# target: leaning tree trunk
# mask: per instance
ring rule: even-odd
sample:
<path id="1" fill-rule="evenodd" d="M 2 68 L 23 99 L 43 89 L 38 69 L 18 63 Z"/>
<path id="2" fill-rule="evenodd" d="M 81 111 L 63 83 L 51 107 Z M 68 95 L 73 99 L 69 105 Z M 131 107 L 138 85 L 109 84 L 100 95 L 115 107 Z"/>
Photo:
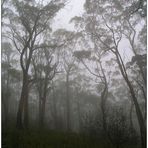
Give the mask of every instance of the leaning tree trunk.
<path id="1" fill-rule="evenodd" d="M 135 129 L 134 128 L 133 120 L 132 117 L 133 109 L 134 105 L 132 101 L 131 100 L 131 104 L 129 113 L 130 125 L 131 130 Z"/>
<path id="2" fill-rule="evenodd" d="M 146 148 L 146 126 L 141 110 L 140 111 L 140 106 L 139 106 L 137 98 L 135 94 L 134 89 L 128 77 L 125 66 L 124 65 L 123 61 L 120 54 L 116 48 L 116 52 L 114 52 L 115 56 L 116 56 L 119 67 L 122 75 L 129 89 L 130 93 L 132 97 L 133 102 L 135 106 L 137 118 L 138 118 L 139 128 L 140 126 L 141 140 L 142 148 Z"/>
<path id="3" fill-rule="evenodd" d="M 127 81 L 127 83 L 129 87 L 133 100 L 135 107 L 138 120 L 140 128 L 141 138 L 141 140 L 142 148 L 146 148 L 146 127 L 144 119 L 142 115 L 142 112 L 141 111 L 136 97 L 132 86 L 131 85 L 129 81 Z"/>
<path id="4" fill-rule="evenodd" d="M 105 136 L 107 136 L 107 128 L 106 113 L 106 103 L 108 95 L 108 85 L 105 73 L 104 72 L 101 62 L 100 60 L 99 62 L 101 71 L 103 76 L 104 84 L 104 88 L 102 93 L 101 94 L 101 104 L 102 118 L 103 128 Z"/>

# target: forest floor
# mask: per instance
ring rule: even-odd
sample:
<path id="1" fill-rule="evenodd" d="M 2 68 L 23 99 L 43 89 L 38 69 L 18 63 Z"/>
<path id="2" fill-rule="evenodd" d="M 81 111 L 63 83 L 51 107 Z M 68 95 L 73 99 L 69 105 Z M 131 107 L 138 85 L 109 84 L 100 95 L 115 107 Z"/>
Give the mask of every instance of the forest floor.
<path id="1" fill-rule="evenodd" d="M 2 133 L 2 148 L 114 148 L 116 147 L 108 143 L 105 139 L 101 139 L 95 138 L 91 136 L 86 136 L 74 133 L 68 133 L 52 131 L 42 130 L 23 130 L 9 129 L 8 131 L 4 130 Z M 123 148 L 141 148 L 139 147 L 134 145 L 130 146 L 131 145 L 128 145 L 120 147 Z"/>

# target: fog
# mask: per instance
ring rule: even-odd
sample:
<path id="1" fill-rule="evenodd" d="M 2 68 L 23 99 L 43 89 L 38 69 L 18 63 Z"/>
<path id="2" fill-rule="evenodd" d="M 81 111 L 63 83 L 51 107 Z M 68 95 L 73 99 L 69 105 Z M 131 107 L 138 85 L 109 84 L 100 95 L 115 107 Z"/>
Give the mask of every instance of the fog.
<path id="1" fill-rule="evenodd" d="M 30 0 L 3 0 L 1 3 L 1 20 L 2 24 L 1 35 L 1 66 L 2 98 L 2 147 L 7 148 L 37 148 L 35 147 L 44 148 L 98 148 L 128 148 L 132 147 L 139 148 L 146 148 L 146 120 L 147 114 L 146 110 L 147 94 L 146 90 L 147 84 L 146 79 L 147 68 L 146 35 L 146 1 L 144 0 L 126 2 L 122 0 L 118 1 L 86 0 L 54 0 L 48 1 Z"/>

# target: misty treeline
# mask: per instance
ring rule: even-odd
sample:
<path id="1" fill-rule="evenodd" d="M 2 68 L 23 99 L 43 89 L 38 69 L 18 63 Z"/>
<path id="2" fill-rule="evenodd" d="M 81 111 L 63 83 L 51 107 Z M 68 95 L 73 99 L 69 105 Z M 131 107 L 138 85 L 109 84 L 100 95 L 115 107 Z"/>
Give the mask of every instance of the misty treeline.
<path id="1" fill-rule="evenodd" d="M 54 17 L 66 6 L 68 2 L 61 0 L 44 1 L 34 0 L 25 0 L 21 1 L 17 0 L 3 0 L 1 4 L 2 10 L 2 35 L 1 50 L 2 68 L 1 72 L 2 82 L 2 127 L 4 132 L 9 128 L 15 127 L 19 130 L 26 130 L 34 128 L 42 130 L 46 129 L 67 132 L 71 132 L 88 135 L 91 138 L 101 139 L 118 148 L 126 145 L 146 147 L 146 104 L 147 100 L 146 96 L 146 0 L 141 0 L 137 1 L 113 0 L 101 1 L 103 0 L 86 0 L 84 6 L 84 12 L 82 16 L 76 16 L 72 18 L 69 23 L 75 27 L 72 31 L 67 28 L 53 29 Z"/>

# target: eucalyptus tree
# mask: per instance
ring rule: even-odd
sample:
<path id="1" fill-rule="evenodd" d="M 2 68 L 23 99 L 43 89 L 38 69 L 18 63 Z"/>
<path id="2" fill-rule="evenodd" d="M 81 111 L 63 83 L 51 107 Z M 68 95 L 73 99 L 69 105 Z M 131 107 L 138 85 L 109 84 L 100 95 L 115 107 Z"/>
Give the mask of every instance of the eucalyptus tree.
<path id="1" fill-rule="evenodd" d="M 123 34 L 129 42 L 129 43 L 131 47 L 131 49 L 134 55 L 132 61 L 136 63 L 139 68 L 143 81 L 142 83 L 144 86 L 146 90 L 146 70 L 143 68 L 145 63 L 143 64 L 141 63 L 140 56 L 141 58 L 143 54 L 143 59 L 145 55 L 145 59 L 146 57 L 145 45 L 144 41 L 140 41 L 139 45 L 140 43 L 139 48 L 136 42 L 138 41 L 135 41 L 141 38 L 136 39 L 138 38 L 136 37 L 138 33 L 138 32 L 135 27 L 136 27 L 136 26 L 138 22 L 136 21 L 142 21 L 138 19 L 134 20 L 130 19 L 132 18 L 127 18 L 124 23 L 125 24 L 120 24 L 122 25 L 124 30 Z M 146 30 L 145 26 L 143 26 L 141 31 L 144 30 L 142 31 Z M 143 37 L 139 35 L 138 37 Z"/>
<path id="2" fill-rule="evenodd" d="M 141 134 L 141 139 L 142 147 L 144 148 L 146 144 L 146 123 L 145 123 L 143 115 L 138 102 L 138 98 L 137 98 L 133 84 L 126 69 L 125 64 L 123 57 L 121 53 L 121 43 L 124 39 L 124 26 L 123 26 L 129 17 L 125 12 L 124 10 L 126 9 L 125 7 L 132 3 L 127 4 L 123 5 L 123 1 L 119 2 L 120 1 L 97 1 L 97 3 L 94 1 L 87 0 L 85 4 L 85 11 L 86 9 L 85 20 L 86 26 L 85 28 L 88 34 L 89 35 L 98 43 L 102 46 L 102 50 L 103 50 L 109 53 L 115 58 L 120 70 L 121 74 L 123 77 L 126 83 L 132 97 L 135 107 Z M 126 26 L 128 31 L 132 29 L 128 26 Z M 118 8 L 117 6 L 118 3 Z"/>
<path id="3" fill-rule="evenodd" d="M 29 82 L 29 71 L 31 63 L 32 58 L 34 55 L 34 51 L 38 49 L 39 43 L 41 44 L 42 40 L 41 39 L 45 31 L 47 32 L 51 30 L 49 25 L 51 20 L 55 15 L 63 6 L 63 2 L 52 1 L 45 5 L 37 3 L 36 1 L 29 1 L 31 2 L 25 1 L 20 1 L 14 0 L 13 2 L 13 6 L 14 10 L 13 17 L 9 18 L 10 22 L 9 28 L 10 32 L 7 32 L 7 37 L 10 38 L 19 54 L 20 60 L 20 64 L 23 74 L 23 78 L 21 95 L 17 114 L 17 121 L 16 126 L 19 128 L 28 127 L 28 100 L 29 88 L 28 90 Z"/>
<path id="4" fill-rule="evenodd" d="M 99 52 L 98 50 L 98 52 L 93 55 L 95 56 L 90 56 L 91 52 L 92 51 L 76 51 L 74 54 L 82 63 L 91 75 L 92 74 L 95 78 L 96 76 L 97 82 L 97 84 L 102 88 L 99 93 L 101 93 L 100 96 L 101 99 L 100 106 L 102 114 L 102 124 L 105 135 L 107 131 L 107 113 L 106 106 L 108 95 L 108 88 L 109 78 L 108 80 L 107 76 L 105 72 L 105 69 L 103 67 L 102 59 L 101 59 L 104 54 L 104 52 Z M 89 60 L 89 64 L 92 60 L 93 61 L 93 65 L 96 65 L 95 71 L 91 68 L 90 67 L 87 61 L 87 63 L 86 63 L 85 59 L 86 61 L 87 58 Z"/>
<path id="5" fill-rule="evenodd" d="M 140 98 L 139 103 L 141 107 L 141 109 L 143 112 L 144 119 L 146 120 L 146 107 L 147 103 L 146 90 L 146 81 L 144 85 L 142 74 L 141 76 L 141 70 L 139 70 L 139 63 L 141 67 L 143 72 L 146 73 L 146 54 L 143 55 L 139 55 L 133 56 L 131 62 L 128 62 L 126 65 L 126 67 L 128 71 L 130 74 L 131 81 L 133 85 L 135 88 L 135 93 L 137 90 L 137 96 Z M 146 80 L 146 77 L 145 78 Z"/>
<path id="6" fill-rule="evenodd" d="M 44 127 L 45 119 L 45 112 L 47 96 L 48 96 L 51 89 L 51 82 L 55 75 L 57 70 L 57 63 L 54 63 L 53 54 L 53 50 L 51 50 L 48 48 L 43 48 L 40 50 L 36 51 L 34 56 L 32 60 L 33 65 L 33 69 L 34 73 L 33 80 L 37 88 L 37 90 L 39 97 L 39 125 L 40 127 Z"/>
<path id="7" fill-rule="evenodd" d="M 60 60 L 62 64 L 63 70 L 65 72 L 66 78 L 66 114 L 67 126 L 67 130 L 70 131 L 71 129 L 71 99 L 72 96 L 70 96 L 70 76 L 76 69 L 76 64 L 75 66 L 76 59 L 73 55 L 73 50 L 75 50 L 76 46 L 75 46 L 77 41 L 78 40 L 73 37 L 75 37 L 75 33 L 73 32 L 62 29 L 59 29 L 59 31 L 58 29 L 56 33 L 55 31 L 55 36 L 59 37 L 58 38 L 63 40 L 64 39 L 68 40 L 68 42 L 63 47 L 60 52 L 60 54 L 61 60 Z"/>
<path id="8" fill-rule="evenodd" d="M 139 88 L 143 94 L 143 96 L 145 100 L 145 113 L 146 111 L 146 92 L 147 86 L 146 79 L 147 81 L 146 74 L 146 56 L 147 58 L 146 49 L 146 45 L 145 38 L 146 36 L 144 32 L 146 29 L 145 23 L 144 25 L 143 25 L 141 30 L 138 32 L 136 29 L 137 20 L 142 22 L 144 21 L 140 19 L 135 20 L 129 19 L 128 18 L 126 22 L 123 26 L 125 27 L 124 31 L 125 30 L 124 34 L 127 40 L 128 40 L 131 47 L 131 49 L 134 55 L 129 63 L 127 63 L 127 69 L 130 69 L 131 71 L 135 71 L 135 75 L 136 73 L 138 77 L 137 79 L 134 79 L 137 83 L 139 87 Z M 128 28 L 126 27 L 125 26 L 128 26 Z M 127 22 L 127 25 L 124 25 L 126 24 Z M 127 30 L 128 29 L 130 30 Z"/>
<path id="9" fill-rule="evenodd" d="M 52 90 L 53 92 L 53 96 L 55 95 L 54 93 L 53 80 L 56 75 L 56 74 L 60 72 L 58 69 L 59 59 L 59 54 L 58 50 L 63 47 L 65 43 L 66 45 L 66 41 L 59 41 L 57 44 L 57 40 L 53 39 L 53 37 L 50 37 L 50 39 L 47 38 L 52 35 L 49 34 L 47 35 L 45 35 L 44 39 L 44 43 L 43 43 L 37 47 L 39 49 L 34 52 L 34 57 L 32 57 L 32 77 L 30 80 L 35 86 L 38 93 L 39 99 L 39 125 L 41 128 L 44 127 L 45 123 L 45 113 L 47 101 L 47 98 L 52 98 L 51 93 Z M 55 108 L 55 103 L 56 99 L 54 96 L 53 101 L 54 106 Z M 54 108 L 55 110 L 55 115 L 56 113 L 56 109 Z"/>
<path id="10" fill-rule="evenodd" d="M 103 58 L 106 54 L 106 52 L 102 50 L 100 50 L 101 46 L 100 48 L 99 46 L 95 39 L 93 38 L 88 37 L 85 30 L 85 19 L 79 17 L 76 17 L 72 18 L 71 22 L 74 22 L 76 27 L 78 29 L 80 36 L 78 37 L 83 39 L 81 39 L 83 43 L 82 48 L 86 48 L 85 50 L 75 51 L 74 54 L 84 66 L 90 74 L 94 76 L 97 80 L 98 85 L 99 85 L 104 88 L 102 90 L 98 90 L 101 92 L 100 98 L 101 98 L 100 108 L 101 106 L 102 116 L 102 123 L 104 132 L 106 132 L 106 118 L 107 114 L 106 109 L 106 104 L 108 96 L 108 88 L 110 76 L 104 71 L 106 71 L 104 68 L 104 60 Z M 95 67 L 93 71 L 93 69 L 90 65 L 91 62 Z"/>

